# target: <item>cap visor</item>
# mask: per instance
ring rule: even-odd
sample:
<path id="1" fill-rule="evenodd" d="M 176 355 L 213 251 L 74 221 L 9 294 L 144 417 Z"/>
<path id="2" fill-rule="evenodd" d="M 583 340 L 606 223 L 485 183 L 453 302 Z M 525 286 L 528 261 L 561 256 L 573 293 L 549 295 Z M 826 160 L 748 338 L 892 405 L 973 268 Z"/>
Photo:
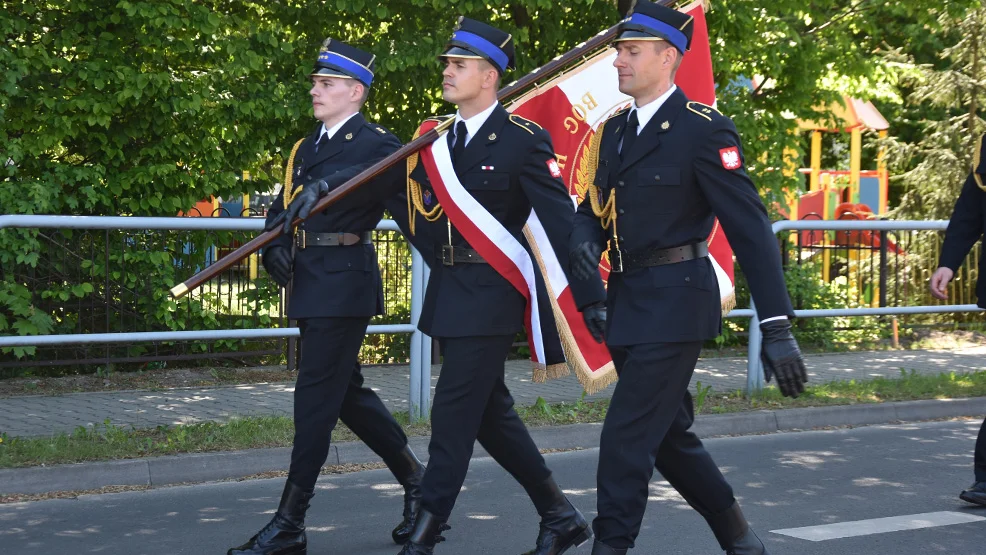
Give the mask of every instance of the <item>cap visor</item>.
<path id="1" fill-rule="evenodd" d="M 621 41 L 634 40 L 661 41 L 668 41 L 665 37 L 643 31 L 630 29 L 625 30 L 616 38 L 611 42 L 617 42 Z"/>
<path id="2" fill-rule="evenodd" d="M 333 68 L 320 67 L 314 70 L 309 76 L 320 76 L 334 77 L 348 79 L 355 79 L 355 77 L 346 73 L 339 69 Z"/>

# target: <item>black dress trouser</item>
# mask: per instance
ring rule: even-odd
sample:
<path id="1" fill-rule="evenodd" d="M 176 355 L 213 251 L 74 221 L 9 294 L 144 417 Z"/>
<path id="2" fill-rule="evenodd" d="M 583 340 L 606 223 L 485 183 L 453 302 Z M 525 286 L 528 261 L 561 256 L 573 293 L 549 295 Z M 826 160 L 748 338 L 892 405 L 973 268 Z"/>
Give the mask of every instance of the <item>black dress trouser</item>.
<path id="1" fill-rule="evenodd" d="M 603 426 L 597 475 L 597 516 L 593 523 L 596 538 L 611 547 L 621 549 L 632 547 L 640 529 L 649 494 L 649 483 L 655 469 L 702 515 L 708 517 L 729 509 L 734 502 L 732 490 L 698 437 L 689 430 L 694 420 L 692 399 L 687 389 L 701 348 L 701 342 L 684 343 L 654 343 L 610 348 L 619 377 Z"/>
<path id="2" fill-rule="evenodd" d="M 436 388 L 431 412 L 432 434 L 429 446 L 429 459 L 422 487 L 423 493 L 422 507 L 443 520 L 448 519 L 465 478 L 476 441 L 525 488 L 535 487 L 551 475 L 544 460 L 514 408 L 514 402 L 504 382 L 504 364 L 514 335 L 445 338 L 440 339 L 444 360 Z"/>
<path id="3" fill-rule="evenodd" d="M 979 432 L 976 443 L 974 460 L 975 476 L 976 483 L 986 481 L 986 420 L 984 420 Z"/>
<path id="4" fill-rule="evenodd" d="M 295 434 L 288 480 L 302 489 L 312 490 L 328 455 L 331 433 L 340 418 L 363 442 L 382 458 L 393 457 L 407 445 L 407 439 L 403 430 L 377 395 L 371 389 L 363 387 L 363 379 L 358 362 L 358 355 L 369 321 L 369 317 L 310 318 L 299 320 L 301 336 L 301 357 L 294 397 Z"/>

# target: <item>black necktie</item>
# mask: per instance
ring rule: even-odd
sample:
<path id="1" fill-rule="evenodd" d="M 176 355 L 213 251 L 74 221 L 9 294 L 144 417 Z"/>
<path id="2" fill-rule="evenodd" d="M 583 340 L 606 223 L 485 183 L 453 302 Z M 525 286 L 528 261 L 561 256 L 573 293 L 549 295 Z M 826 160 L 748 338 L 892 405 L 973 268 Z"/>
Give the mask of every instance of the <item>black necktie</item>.
<path id="1" fill-rule="evenodd" d="M 449 140 L 453 142 L 452 155 L 452 159 L 453 163 L 460 159 L 466 145 L 465 145 L 468 132 L 464 121 L 459 121 L 457 125 L 456 125 L 454 137 Z"/>
<path id="2" fill-rule="evenodd" d="M 320 146 L 322 144 L 328 141 L 329 139 L 328 134 L 325 132 L 321 132 L 320 136 L 315 145 L 315 152 L 317 153 Z"/>
<path id="3" fill-rule="evenodd" d="M 628 119 L 626 127 L 624 130 L 623 140 L 620 155 L 622 161 L 630 151 L 637 137 L 637 131 L 639 124 L 636 110 L 632 110 Z"/>

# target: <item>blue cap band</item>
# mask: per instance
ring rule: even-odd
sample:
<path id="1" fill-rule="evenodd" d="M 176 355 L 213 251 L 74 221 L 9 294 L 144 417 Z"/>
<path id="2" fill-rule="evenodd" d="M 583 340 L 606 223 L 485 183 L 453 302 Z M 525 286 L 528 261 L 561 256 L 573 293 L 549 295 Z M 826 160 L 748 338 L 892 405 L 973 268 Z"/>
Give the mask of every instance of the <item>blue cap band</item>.
<path id="1" fill-rule="evenodd" d="M 687 48 L 688 40 L 684 33 L 672 26 L 664 22 L 640 13 L 635 13 L 625 22 L 640 25 L 653 29 L 663 34 L 671 44 L 675 46 L 680 52 L 684 53 Z"/>
<path id="2" fill-rule="evenodd" d="M 485 54 L 498 65 L 501 72 L 507 68 L 509 61 L 507 55 L 497 46 L 480 36 L 466 31 L 459 30 L 454 32 L 451 40 L 461 42 L 470 46 L 480 51 Z"/>
<path id="3" fill-rule="evenodd" d="M 371 85 L 373 78 L 373 73 L 363 66 L 349 59 L 334 52 L 326 51 L 319 53 L 318 62 L 322 63 L 335 65 L 340 69 L 366 84 Z"/>

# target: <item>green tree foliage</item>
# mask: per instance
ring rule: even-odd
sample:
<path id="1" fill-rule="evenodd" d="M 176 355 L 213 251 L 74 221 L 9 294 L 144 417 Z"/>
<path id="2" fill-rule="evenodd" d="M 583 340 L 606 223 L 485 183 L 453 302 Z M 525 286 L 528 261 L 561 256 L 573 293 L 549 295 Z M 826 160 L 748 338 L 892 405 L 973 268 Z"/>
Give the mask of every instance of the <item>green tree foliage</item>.
<path id="1" fill-rule="evenodd" d="M 827 111 L 818 109 L 840 101 L 843 93 L 866 99 L 893 96 L 893 91 L 886 86 L 890 75 L 889 60 L 877 54 L 904 37 L 908 45 L 913 36 L 919 48 L 925 41 L 930 29 L 936 27 L 939 12 L 960 13 L 973 2 L 961 1 L 931 5 L 923 0 L 905 0 L 889 3 L 872 0 L 823 0 L 807 3 L 796 0 L 782 0 L 766 3 L 755 0 L 723 0 L 712 4 L 708 16 L 720 110 L 733 118 L 743 139 L 751 175 L 768 197 L 786 188 L 799 189 L 804 181 L 802 177 L 786 178 L 781 170 L 788 160 L 800 164 L 806 144 L 797 132 L 796 119 L 820 119 L 828 116 Z M 799 153 L 797 159 L 789 159 L 787 152 Z M 753 80 L 753 86 L 740 86 Z"/>
<path id="2" fill-rule="evenodd" d="M 440 100 L 438 53 L 459 14 L 487 21 L 514 33 L 518 68 L 510 78 L 519 77 L 612 24 L 631 4 L 625 0 L 516 0 L 508 1 L 398 0 L 374 3 L 363 0 L 298 1 L 160 0 L 6 0 L 0 13 L 0 164 L 0 207 L 3 213 L 173 215 L 212 195 L 232 197 L 279 181 L 287 148 L 312 128 L 307 75 L 326 35 L 368 49 L 377 55 L 377 76 L 366 112 L 407 140 L 421 118 L 451 109 Z M 789 152 L 804 152 L 794 122 L 845 94 L 895 101 L 908 91 L 896 88 L 903 59 L 943 52 L 958 64 L 968 47 L 950 45 L 982 27 L 962 28 L 965 11 L 978 2 L 961 0 L 929 5 L 927 1 L 823 0 L 806 3 L 795 0 L 713 0 L 708 15 L 720 109 L 736 121 L 756 183 L 767 193 L 798 184 L 781 173 Z M 41 298 L 115 298 L 118 294 L 97 285 L 118 271 L 124 285 L 152 281 L 162 294 L 149 295 L 143 308 L 153 328 L 174 329 L 211 326 L 210 303 L 195 307 L 172 303 L 162 292 L 202 260 L 190 259 L 184 269 L 169 263 L 183 248 L 205 253 L 208 240 L 193 237 L 190 244 L 159 247 L 151 240 L 134 241 L 123 268 L 98 264 L 61 270 L 90 278 L 92 289 L 51 282 L 38 285 L 0 275 L 0 332 L 41 333 L 70 329 L 72 317 L 34 309 Z M 37 268 L 53 247 L 34 230 L 0 231 L 0 268 Z M 241 171 L 251 171 L 254 181 L 238 180 Z"/>
<path id="3" fill-rule="evenodd" d="M 903 102 L 900 112 L 902 123 L 913 129 L 911 133 L 896 134 L 887 141 L 900 192 L 896 214 L 905 219 L 948 219 L 963 184 L 971 169 L 974 146 L 986 130 L 983 114 L 986 95 L 986 9 L 982 6 L 960 14 L 941 13 L 936 21 L 946 46 L 933 53 L 912 52 L 901 47 L 888 52 L 886 57 L 893 65 L 898 86 L 902 92 Z"/>

